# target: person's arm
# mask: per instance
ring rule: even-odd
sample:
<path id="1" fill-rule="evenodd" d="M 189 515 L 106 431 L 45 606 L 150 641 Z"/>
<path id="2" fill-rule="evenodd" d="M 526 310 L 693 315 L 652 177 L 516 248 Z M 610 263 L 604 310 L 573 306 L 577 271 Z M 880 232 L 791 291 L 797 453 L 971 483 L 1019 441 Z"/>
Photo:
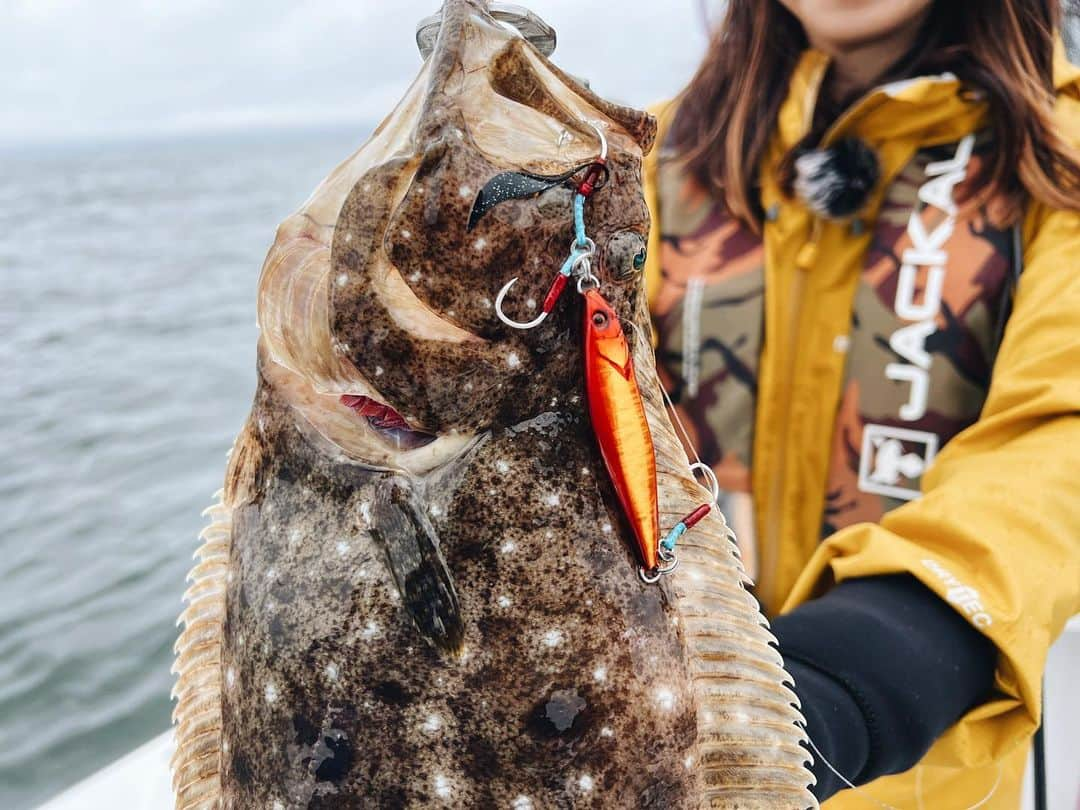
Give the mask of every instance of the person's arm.
<path id="1" fill-rule="evenodd" d="M 818 548 L 780 613 L 791 613 L 790 621 L 776 620 L 796 670 L 807 665 L 807 653 L 795 627 L 814 611 L 812 598 L 828 593 L 818 604 L 837 598 L 842 584 L 890 574 L 905 574 L 917 580 L 949 610 L 993 644 L 996 661 L 993 696 L 946 731 L 928 753 L 926 761 L 981 766 L 1004 755 L 1037 729 L 1040 713 L 1041 677 L 1049 648 L 1071 615 L 1080 611 L 1080 361 L 1080 214 L 1035 207 L 1029 216 L 1025 236 L 1025 268 L 995 366 L 992 384 L 980 420 L 950 441 L 923 477 L 923 496 L 888 513 L 879 524 L 857 524 L 838 531 Z M 859 690 L 899 689 L 888 685 L 889 671 L 867 670 L 857 674 Z M 954 696 L 932 721 L 935 730 L 949 725 L 967 697 Z M 817 653 L 817 665 L 826 673 L 843 671 L 844 657 L 836 650 Z M 848 644 L 877 649 L 875 639 L 848 637 Z M 866 766 L 855 758 L 846 765 L 855 770 Z M 831 631 L 842 636 L 849 631 L 838 625 Z M 904 611 L 916 604 L 906 598 Z"/>
<path id="2" fill-rule="evenodd" d="M 774 620 L 772 627 L 806 719 L 806 732 L 820 753 L 813 753 L 814 795 L 822 802 L 847 785 L 822 760 L 822 756 L 853 785 L 865 784 L 880 776 L 908 770 L 923 756 L 937 738 L 964 713 L 991 694 L 996 653 L 992 642 L 973 628 L 935 594 L 908 574 L 848 580 L 825 594 Z"/>

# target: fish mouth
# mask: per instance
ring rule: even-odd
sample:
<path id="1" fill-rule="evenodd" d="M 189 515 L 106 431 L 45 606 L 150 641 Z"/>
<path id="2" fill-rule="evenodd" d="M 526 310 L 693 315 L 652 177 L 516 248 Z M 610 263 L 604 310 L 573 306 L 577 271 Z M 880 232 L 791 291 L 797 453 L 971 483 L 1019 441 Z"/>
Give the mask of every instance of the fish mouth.
<path id="1" fill-rule="evenodd" d="M 428 445 L 438 437 L 434 434 L 420 430 L 410 425 L 402 415 L 392 407 L 369 396 L 363 395 L 346 394 L 340 396 L 340 402 L 361 417 L 366 419 L 370 427 L 398 450 L 410 450 Z"/>

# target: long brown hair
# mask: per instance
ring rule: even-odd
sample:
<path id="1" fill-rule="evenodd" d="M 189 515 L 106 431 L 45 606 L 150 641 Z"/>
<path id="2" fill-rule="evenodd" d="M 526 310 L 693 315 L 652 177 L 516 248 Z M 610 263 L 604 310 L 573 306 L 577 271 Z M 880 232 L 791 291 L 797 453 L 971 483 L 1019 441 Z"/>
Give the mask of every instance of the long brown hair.
<path id="1" fill-rule="evenodd" d="M 993 196 L 1004 202 L 998 216 L 1010 223 L 1019 216 L 1026 193 L 1055 208 L 1080 209 L 1080 156 L 1061 136 L 1054 125 L 1053 44 L 1060 21 L 1060 0 L 996 0 L 992 2 L 935 0 L 914 49 L 878 77 L 883 81 L 948 70 L 956 74 L 968 90 L 983 94 L 987 102 L 994 145 L 974 180 L 981 201 Z M 799 21 L 776 0 L 729 0 L 724 18 L 715 31 L 705 59 L 680 99 L 671 134 L 673 148 L 686 162 L 687 169 L 738 218 L 760 228 L 761 213 L 757 189 L 758 168 L 774 130 L 791 74 L 808 41 Z M 811 131 L 792 152 L 818 142 L 829 124 L 852 98 L 819 105 Z"/>

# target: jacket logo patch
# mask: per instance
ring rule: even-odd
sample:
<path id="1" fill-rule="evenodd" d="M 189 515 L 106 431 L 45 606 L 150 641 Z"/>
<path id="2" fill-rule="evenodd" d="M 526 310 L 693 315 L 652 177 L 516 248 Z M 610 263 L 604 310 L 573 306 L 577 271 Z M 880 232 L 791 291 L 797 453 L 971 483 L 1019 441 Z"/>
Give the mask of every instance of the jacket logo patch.
<path id="1" fill-rule="evenodd" d="M 939 442 L 938 436 L 931 432 L 873 424 L 864 425 L 859 469 L 858 486 L 861 491 L 907 500 L 916 499 L 920 493 L 920 478 L 937 453 Z"/>
<path id="2" fill-rule="evenodd" d="M 889 339 L 890 348 L 905 362 L 889 363 L 884 374 L 890 381 L 910 383 L 909 399 L 898 411 L 903 421 L 917 421 L 926 414 L 932 358 L 925 348 L 927 339 L 938 330 L 936 319 L 940 310 L 947 257 L 944 245 L 953 232 L 957 210 L 953 195 L 954 187 L 964 179 L 974 144 L 974 135 L 968 135 L 960 142 L 953 159 L 929 164 L 926 170 L 928 179 L 919 189 L 918 196 L 921 201 L 944 212 L 947 217 L 933 230 L 928 232 L 917 209 L 912 211 L 907 229 L 912 245 L 902 255 L 894 307 L 898 317 L 910 323 L 897 329 Z M 921 276 L 924 300 L 917 302 L 914 296 Z"/>

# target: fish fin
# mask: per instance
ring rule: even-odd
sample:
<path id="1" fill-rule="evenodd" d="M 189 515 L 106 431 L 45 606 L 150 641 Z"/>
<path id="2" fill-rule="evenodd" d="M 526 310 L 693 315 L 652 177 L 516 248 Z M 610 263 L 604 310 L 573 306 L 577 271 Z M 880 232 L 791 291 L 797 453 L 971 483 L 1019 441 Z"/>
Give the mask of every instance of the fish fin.
<path id="1" fill-rule="evenodd" d="M 400 478 L 390 479 L 379 491 L 372 506 L 371 533 L 383 550 L 406 609 L 422 636 L 439 649 L 454 654 L 460 653 L 464 635 L 459 603 L 452 576 L 440 551 L 438 538 L 427 514 L 426 505 L 411 486 Z"/>
<path id="2" fill-rule="evenodd" d="M 679 568 L 667 577 L 685 640 L 697 716 L 697 741 L 694 761 L 702 807 L 818 807 L 809 789 L 813 777 L 803 764 L 809 760 L 803 718 L 769 626 L 747 586 L 751 585 L 723 515 L 715 508 L 678 541 Z M 633 359 L 656 453 L 659 511 L 662 526 L 670 526 L 712 496 L 689 472 L 689 460 L 665 410 L 651 345 L 644 339 L 634 340 Z M 643 311 L 635 321 L 649 323 Z"/>
<path id="3" fill-rule="evenodd" d="M 223 490 L 217 493 L 215 503 L 204 512 L 211 520 L 199 535 L 203 542 L 195 555 L 196 563 L 189 577 L 192 584 L 183 598 L 186 605 L 178 623 L 185 626 L 175 646 L 176 657 L 172 670 L 178 677 L 172 695 L 177 701 L 173 714 L 176 747 L 170 763 L 176 810 L 191 810 L 219 806 L 222 794 L 221 785 L 222 668 L 221 661 L 229 551 L 231 544 L 232 512 L 231 501 Z M 234 480 L 232 471 L 243 460 L 245 430 L 237 440 L 230 458 L 230 483 Z"/>

